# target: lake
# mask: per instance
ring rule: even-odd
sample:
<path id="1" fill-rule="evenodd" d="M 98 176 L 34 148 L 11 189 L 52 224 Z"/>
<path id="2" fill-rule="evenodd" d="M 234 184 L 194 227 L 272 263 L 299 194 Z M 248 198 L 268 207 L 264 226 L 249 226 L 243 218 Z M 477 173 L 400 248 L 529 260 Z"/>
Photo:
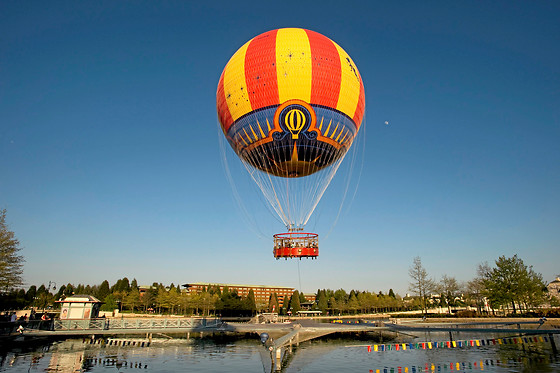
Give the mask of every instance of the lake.
<path id="1" fill-rule="evenodd" d="M 379 342 L 361 339 L 337 338 L 320 339 L 302 343 L 285 356 L 282 365 L 282 372 L 319 372 L 323 373 L 342 372 L 389 373 L 434 372 L 560 372 L 560 355 L 553 353 L 550 343 L 530 340 L 517 343 L 490 344 L 469 346 L 446 348 L 445 335 L 432 333 L 428 340 L 444 342 L 442 346 L 423 349 L 420 341 L 428 341 L 422 335 L 403 351 L 402 343 L 397 351 L 394 343 L 387 342 L 382 351 Z M 271 372 L 273 368 L 270 353 L 257 339 L 234 339 L 191 338 L 155 341 L 148 347 L 90 344 L 81 340 L 69 340 L 23 350 L 17 349 L 0 352 L 0 371 L 13 372 L 105 372 L 109 371 L 130 372 Z M 467 341 L 473 336 L 459 336 Z M 378 351 L 373 347 L 377 344 Z"/>

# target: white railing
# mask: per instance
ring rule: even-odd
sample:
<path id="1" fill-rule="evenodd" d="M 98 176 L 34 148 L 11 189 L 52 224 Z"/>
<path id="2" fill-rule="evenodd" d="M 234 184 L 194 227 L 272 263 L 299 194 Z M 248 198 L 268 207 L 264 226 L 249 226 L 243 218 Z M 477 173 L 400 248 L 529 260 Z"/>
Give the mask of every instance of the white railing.
<path id="1" fill-rule="evenodd" d="M 137 329 L 192 329 L 202 327 L 214 327 L 218 326 L 222 323 L 220 319 L 216 318 L 180 318 L 158 319 L 134 318 L 99 318 L 95 319 L 82 319 L 64 320 L 58 319 L 54 321 L 54 330 L 119 330 L 128 329 L 132 330 Z"/>

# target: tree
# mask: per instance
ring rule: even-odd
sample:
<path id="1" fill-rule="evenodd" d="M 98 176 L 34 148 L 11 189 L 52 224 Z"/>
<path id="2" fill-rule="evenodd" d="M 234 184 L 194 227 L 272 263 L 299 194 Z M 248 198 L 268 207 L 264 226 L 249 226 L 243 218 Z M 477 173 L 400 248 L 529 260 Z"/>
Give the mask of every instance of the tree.
<path id="1" fill-rule="evenodd" d="M 220 297 L 216 294 L 211 294 L 207 292 L 202 292 L 204 293 L 199 294 L 199 301 L 198 305 L 202 310 L 203 317 L 205 315 L 209 315 L 211 311 L 215 311 L 216 307 L 216 302 L 219 298 Z"/>
<path id="2" fill-rule="evenodd" d="M 68 283 L 65 287 L 64 294 L 66 296 L 71 296 L 75 294 L 74 287 L 72 284 Z"/>
<path id="3" fill-rule="evenodd" d="M 181 303 L 181 292 L 179 288 L 180 287 L 174 287 L 174 285 L 172 284 L 168 293 L 168 301 L 171 308 L 171 314 L 175 314 L 176 307 L 179 307 Z"/>
<path id="4" fill-rule="evenodd" d="M 495 262 L 496 266 L 493 268 L 480 266 L 480 270 L 485 290 L 484 291 L 492 306 L 492 307 L 507 306 L 511 305 L 514 315 L 523 304 L 526 308 L 540 304 L 544 301 L 545 297 L 546 287 L 541 274 L 535 272 L 532 267 L 525 265 L 521 259 L 515 254 L 512 258 L 507 258 L 501 255 Z"/>
<path id="5" fill-rule="evenodd" d="M 42 308 L 43 310 L 47 308 L 47 306 L 53 302 L 54 301 L 54 297 L 47 289 L 43 283 L 37 290 L 35 297 L 36 302 L 34 302 L 36 306 Z"/>
<path id="6" fill-rule="evenodd" d="M 103 311 L 113 311 L 118 308 L 118 305 L 116 297 L 112 294 L 108 294 L 103 300 L 104 304 L 99 308 Z"/>
<path id="7" fill-rule="evenodd" d="M 150 308 L 154 305 L 157 294 L 157 288 L 152 286 L 151 286 L 140 296 L 141 304 L 146 312 L 148 312 Z"/>
<path id="8" fill-rule="evenodd" d="M 222 315 L 227 316 L 237 316 L 243 312 L 243 303 L 241 298 L 234 289 L 231 293 L 226 285 L 221 296 L 216 302 L 216 309 L 221 312 Z"/>
<path id="9" fill-rule="evenodd" d="M 158 285 L 158 290 L 157 295 L 155 299 L 155 302 L 158 308 L 158 312 L 163 312 L 160 310 L 164 309 L 168 309 L 172 306 L 171 305 L 169 301 L 169 293 L 165 288 L 163 285 Z"/>
<path id="10" fill-rule="evenodd" d="M 254 291 L 251 289 L 248 294 L 248 295 L 245 300 L 245 307 L 247 311 L 249 311 L 253 316 L 257 311 L 257 310 L 255 298 Z"/>
<path id="11" fill-rule="evenodd" d="M 66 285 L 61 285 L 63 286 L 60 286 L 58 291 L 56 295 L 55 294 L 55 299 L 57 300 L 61 300 L 64 296 L 66 288 Z M 102 300 L 101 298 L 98 299 Z"/>
<path id="12" fill-rule="evenodd" d="M 334 292 L 334 296 L 337 302 L 341 305 L 343 305 L 347 303 L 349 296 L 345 290 L 343 289 L 339 289 Z"/>
<path id="13" fill-rule="evenodd" d="M 451 305 L 456 305 L 455 298 L 459 295 L 461 287 L 455 278 L 444 274 L 440 282 L 439 287 L 439 291 L 444 297 L 447 304 L 448 310 L 451 314 Z"/>
<path id="14" fill-rule="evenodd" d="M 133 289 L 124 297 L 123 302 L 125 307 L 128 307 L 133 313 L 135 308 L 139 307 L 141 303 L 140 298 L 140 294 L 138 289 Z"/>
<path id="15" fill-rule="evenodd" d="M 7 292 L 7 291 L 23 284 L 23 280 L 22 276 L 23 272 L 23 266 L 24 258 L 19 253 L 21 249 L 19 241 L 15 237 L 15 233 L 9 230 L 6 221 L 6 209 L 0 211 L 0 292 Z"/>
<path id="16" fill-rule="evenodd" d="M 34 301 L 36 297 L 37 293 L 37 288 L 35 285 L 31 285 L 25 295 L 25 300 L 26 298 L 27 303 L 31 305 Z"/>
<path id="17" fill-rule="evenodd" d="M 471 306 L 473 302 L 476 306 L 478 314 L 481 314 L 483 310 L 485 305 L 484 298 L 484 287 L 483 280 L 479 277 L 477 277 L 467 283 L 466 286 L 467 295 L 471 302 Z"/>
<path id="18" fill-rule="evenodd" d="M 278 313 L 280 312 L 279 302 L 278 300 L 277 293 L 272 293 L 269 298 L 268 309 L 269 312 L 273 312 Z"/>
<path id="19" fill-rule="evenodd" d="M 332 314 L 335 314 L 335 311 L 338 310 L 340 315 L 341 307 L 334 296 L 331 296 L 328 301 L 328 308 L 331 310 Z"/>
<path id="20" fill-rule="evenodd" d="M 409 290 L 421 298 L 424 313 L 427 314 L 427 299 L 428 295 L 435 287 L 435 283 L 433 279 L 429 278 L 426 269 L 422 266 L 421 258 L 418 256 L 413 259 L 413 265 L 409 269 L 409 275 L 412 281 L 409 284 Z"/>
<path id="21" fill-rule="evenodd" d="M 129 281 L 127 277 L 122 278 L 124 279 L 120 279 L 110 288 L 111 292 L 123 291 L 126 292 L 130 291 L 130 285 Z"/>
<path id="22" fill-rule="evenodd" d="M 123 302 L 127 295 L 127 292 L 123 291 L 116 291 L 112 293 L 116 301 L 119 306 L 119 311 L 122 311 Z"/>
<path id="23" fill-rule="evenodd" d="M 378 299 L 377 295 L 374 293 L 366 292 L 362 292 L 358 294 L 358 301 L 360 305 L 360 308 L 362 312 L 371 312 L 376 306 Z"/>
<path id="24" fill-rule="evenodd" d="M 299 292 L 298 290 L 295 290 L 290 299 L 290 302 L 289 309 L 291 309 L 292 313 L 292 315 L 296 315 L 301 309 L 300 301 Z"/>
<path id="25" fill-rule="evenodd" d="M 356 292 L 352 291 L 349 297 L 347 308 L 353 313 L 355 314 L 357 311 L 359 307 L 359 303 L 355 293 Z"/>
<path id="26" fill-rule="evenodd" d="M 110 294 L 110 290 L 109 283 L 107 280 L 104 280 L 98 288 L 96 292 L 96 297 L 101 300 L 102 300 L 107 296 Z"/>
<path id="27" fill-rule="evenodd" d="M 327 312 L 328 304 L 325 291 L 323 291 L 319 290 L 317 294 L 317 308 L 324 314 Z"/>

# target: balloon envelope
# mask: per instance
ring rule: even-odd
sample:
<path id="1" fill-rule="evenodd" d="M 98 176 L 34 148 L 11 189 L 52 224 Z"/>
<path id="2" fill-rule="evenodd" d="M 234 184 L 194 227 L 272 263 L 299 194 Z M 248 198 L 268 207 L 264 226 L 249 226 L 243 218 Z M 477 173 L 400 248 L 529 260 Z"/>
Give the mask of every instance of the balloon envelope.
<path id="1" fill-rule="evenodd" d="M 271 30 L 250 40 L 233 55 L 225 67 L 220 78 L 217 91 L 217 113 L 222 130 L 232 148 L 246 166 L 272 206 L 287 226 L 301 226 L 306 222 L 322 195 L 359 130 L 364 115 L 365 105 L 364 87 L 358 69 L 348 54 L 332 40 L 316 32 L 297 28 Z M 289 182 L 283 179 L 305 179 L 312 175 L 317 176 L 303 182 Z"/>

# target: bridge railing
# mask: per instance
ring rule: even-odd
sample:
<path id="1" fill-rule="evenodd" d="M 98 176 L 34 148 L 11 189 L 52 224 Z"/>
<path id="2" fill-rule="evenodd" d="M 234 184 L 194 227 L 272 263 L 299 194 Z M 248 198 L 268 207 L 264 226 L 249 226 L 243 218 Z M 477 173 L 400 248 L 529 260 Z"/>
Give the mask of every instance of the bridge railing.
<path id="1" fill-rule="evenodd" d="M 221 324 L 221 320 L 217 318 L 173 318 L 157 319 L 135 318 L 116 318 L 112 319 L 108 318 L 99 318 L 95 319 L 82 319 L 62 320 L 58 319 L 54 321 L 54 330 L 119 330 L 128 329 L 132 330 L 137 329 L 191 329 L 199 327 L 213 327 Z"/>
<path id="2" fill-rule="evenodd" d="M 8 335 L 16 332 L 20 325 L 28 330 L 52 330 L 52 320 L 32 320 L 30 321 L 3 322 L 0 322 L 0 335 Z"/>

